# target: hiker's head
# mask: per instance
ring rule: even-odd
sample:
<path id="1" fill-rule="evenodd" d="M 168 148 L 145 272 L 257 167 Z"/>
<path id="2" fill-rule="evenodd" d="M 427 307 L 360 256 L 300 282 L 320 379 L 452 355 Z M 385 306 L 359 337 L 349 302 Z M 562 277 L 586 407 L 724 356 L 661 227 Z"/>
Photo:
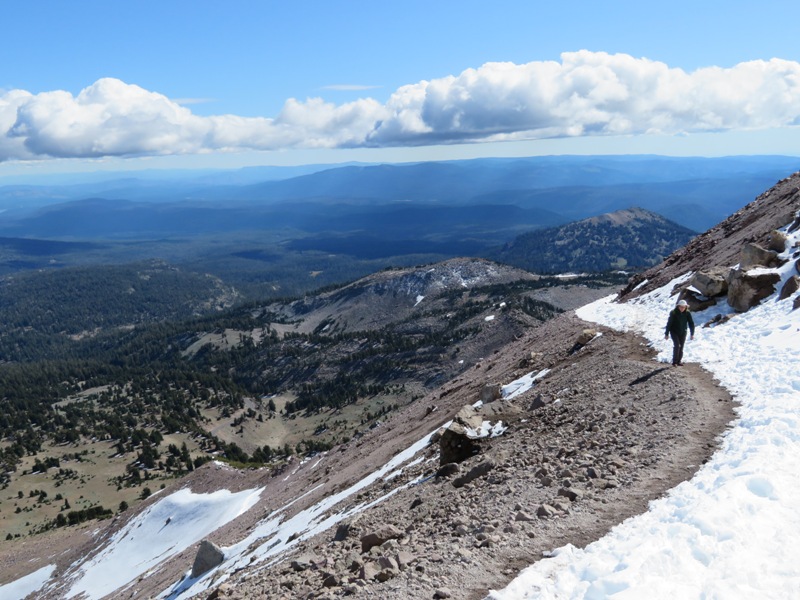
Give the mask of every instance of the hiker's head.
<path id="1" fill-rule="evenodd" d="M 680 311 L 684 311 L 688 308 L 688 304 L 686 300 L 681 300 L 677 303 L 677 307 Z"/>

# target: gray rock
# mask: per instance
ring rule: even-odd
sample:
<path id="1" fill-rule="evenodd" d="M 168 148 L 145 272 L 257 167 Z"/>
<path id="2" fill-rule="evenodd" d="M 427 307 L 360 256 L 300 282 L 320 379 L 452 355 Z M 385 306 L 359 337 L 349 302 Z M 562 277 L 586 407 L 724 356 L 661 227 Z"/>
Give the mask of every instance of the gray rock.
<path id="1" fill-rule="evenodd" d="M 346 540 L 348 536 L 352 533 L 354 524 L 357 519 L 351 521 L 347 521 L 343 522 L 338 525 L 334 536 L 333 541 L 342 541 Z"/>
<path id="2" fill-rule="evenodd" d="M 715 267 L 708 270 L 696 272 L 689 281 L 690 286 L 695 288 L 703 295 L 710 298 L 727 293 L 727 276 L 730 269 L 723 267 Z"/>
<path id="3" fill-rule="evenodd" d="M 762 300 L 775 292 L 775 286 L 780 280 L 780 276 L 776 273 L 764 273 L 752 275 L 742 269 L 733 269 L 730 274 L 727 300 L 729 305 L 738 312 L 744 312 L 757 305 Z"/>
<path id="4" fill-rule="evenodd" d="M 543 407 L 553 402 L 553 398 L 547 395 L 540 393 L 534 398 L 529 407 L 529 410 L 533 411 Z"/>
<path id="5" fill-rule="evenodd" d="M 769 240 L 768 249 L 775 252 L 780 253 L 784 252 L 786 248 L 786 244 L 788 237 L 782 232 L 776 230 L 771 233 Z"/>
<path id="6" fill-rule="evenodd" d="M 398 572 L 394 570 L 390 569 L 383 569 L 375 575 L 375 580 L 383 583 L 391 579 L 396 576 Z"/>
<path id="7" fill-rule="evenodd" d="M 406 551 L 401 551 L 397 553 L 395 559 L 400 570 L 404 570 L 412 564 L 416 560 L 415 556 L 411 553 Z"/>
<path id="8" fill-rule="evenodd" d="M 799 228 L 800 228 L 800 212 L 798 212 L 798 213 L 794 215 L 794 219 L 792 223 L 790 225 L 787 230 L 789 233 L 793 233 L 795 231 Z"/>
<path id="9" fill-rule="evenodd" d="M 474 429 L 478 429 L 482 426 L 483 418 L 473 406 L 469 405 L 464 405 L 456 414 L 453 419 L 454 423 L 460 424 L 467 428 Z"/>
<path id="10" fill-rule="evenodd" d="M 370 581 L 374 579 L 379 574 L 380 570 L 376 564 L 372 562 L 367 562 L 360 568 L 359 573 L 359 579 L 366 581 Z"/>
<path id="11" fill-rule="evenodd" d="M 480 400 L 485 404 L 490 403 L 501 398 L 501 386 L 496 383 L 489 383 L 485 384 L 481 390 L 480 396 Z"/>
<path id="12" fill-rule="evenodd" d="M 580 500 L 582 498 L 582 494 L 580 491 L 570 487 L 571 488 L 562 488 L 558 490 L 558 496 L 562 496 L 567 498 L 572 502 Z"/>
<path id="13" fill-rule="evenodd" d="M 557 515 L 558 511 L 553 507 L 547 504 L 541 504 L 537 509 L 537 516 L 540 518 L 548 518 Z"/>
<path id="14" fill-rule="evenodd" d="M 396 560 L 396 559 L 390 556 L 381 556 L 378 560 L 378 566 L 383 570 L 388 570 L 399 571 L 399 565 Z"/>
<path id="15" fill-rule="evenodd" d="M 360 555 L 355 552 L 351 552 L 347 554 L 344 560 L 347 570 L 352 572 L 356 572 L 360 570 L 364 563 Z"/>
<path id="16" fill-rule="evenodd" d="M 514 521 L 519 521 L 526 522 L 529 521 L 534 521 L 536 518 L 524 511 L 520 510 L 516 513 Z"/>
<path id="17" fill-rule="evenodd" d="M 745 269 L 756 266 L 760 266 L 769 268 L 779 266 L 778 252 L 767 250 L 753 243 L 744 245 L 740 253 L 740 268 Z"/>
<path id="18" fill-rule="evenodd" d="M 312 568 L 316 568 L 316 562 L 319 558 L 315 555 L 311 554 L 302 554 L 293 559 L 290 564 L 291 567 L 294 571 L 299 572 L 304 571 Z"/>
<path id="19" fill-rule="evenodd" d="M 471 469 L 464 475 L 455 479 L 452 484 L 454 487 L 459 488 L 471 482 L 480 477 L 484 476 L 494 469 L 496 466 L 495 462 L 491 460 L 485 460 Z"/>
<path id="20" fill-rule="evenodd" d="M 699 312 L 717 304 L 717 300 L 715 297 L 707 297 L 704 295 L 693 292 L 691 289 L 684 289 L 681 293 L 679 299 L 684 300 L 688 303 L 690 310 Z M 726 292 L 727 290 L 727 283 L 726 285 Z"/>
<path id="21" fill-rule="evenodd" d="M 800 276 L 793 275 L 786 281 L 781 290 L 779 295 L 779 299 L 783 300 L 788 298 L 795 294 L 800 288 Z"/>
<path id="22" fill-rule="evenodd" d="M 460 466 L 456 463 L 448 463 L 443 465 L 437 470 L 436 475 L 440 477 L 449 477 L 458 474 L 460 471 Z"/>
<path id="23" fill-rule="evenodd" d="M 196 578 L 222 563 L 225 557 L 221 549 L 215 544 L 207 540 L 202 540 L 200 545 L 192 567 L 191 577 Z"/>
<path id="24" fill-rule="evenodd" d="M 379 546 L 390 539 L 396 539 L 401 537 L 405 534 L 402 530 L 395 526 L 390 524 L 385 524 L 361 537 L 362 553 L 367 552 L 375 546 Z"/>
<path id="25" fill-rule="evenodd" d="M 452 592 L 448 587 L 442 587 L 435 590 L 433 597 L 435 599 L 444 599 L 452 597 Z"/>
<path id="26" fill-rule="evenodd" d="M 480 441 L 469 438 L 464 426 L 453 421 L 443 433 L 439 439 L 440 459 L 440 465 L 444 465 L 450 463 L 459 463 L 479 453 L 481 448 Z"/>
<path id="27" fill-rule="evenodd" d="M 483 420 L 493 423 L 500 421 L 506 423 L 510 423 L 519 419 L 523 414 L 521 409 L 515 405 L 507 401 L 501 400 L 485 404 L 478 409 L 479 414 Z"/>

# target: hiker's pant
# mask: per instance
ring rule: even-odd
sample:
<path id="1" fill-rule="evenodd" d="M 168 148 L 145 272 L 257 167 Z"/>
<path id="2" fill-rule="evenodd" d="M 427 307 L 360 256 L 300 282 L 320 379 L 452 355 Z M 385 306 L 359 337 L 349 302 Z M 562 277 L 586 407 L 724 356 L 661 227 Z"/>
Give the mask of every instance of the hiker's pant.
<path id="1" fill-rule="evenodd" d="M 673 342 L 673 353 L 672 364 L 676 365 L 682 362 L 684 346 L 688 332 L 684 331 L 679 333 L 673 332 L 669 332 Z"/>

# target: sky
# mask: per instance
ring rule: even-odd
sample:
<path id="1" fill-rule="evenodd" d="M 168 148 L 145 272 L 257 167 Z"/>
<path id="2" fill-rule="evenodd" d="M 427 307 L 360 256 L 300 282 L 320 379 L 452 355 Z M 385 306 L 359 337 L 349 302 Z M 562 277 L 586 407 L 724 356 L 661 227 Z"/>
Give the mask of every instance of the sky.
<path id="1" fill-rule="evenodd" d="M 448 0 L 381 3 L 362 1 L 183 0 L 130 2 L 38 0 L 2 3 L 3 29 L 0 46 L 0 176 L 56 172 L 158 168 L 234 168 L 238 166 L 327 163 L 353 161 L 386 162 L 551 154 L 654 154 L 712 156 L 736 154 L 800 154 L 800 49 L 793 29 L 782 24 L 800 21 L 800 3 L 788 0 L 753 3 L 736 0 L 678 1 L 668 3 L 574 0 L 558 2 Z"/>
<path id="2" fill-rule="evenodd" d="M 800 309 L 792 310 L 793 299 L 777 300 L 777 293 L 745 313 L 735 315 L 726 323 L 709 328 L 701 327 L 717 315 L 734 315 L 726 303 L 695 313 L 695 338 L 687 343 L 684 361 L 701 363 L 735 397 L 737 416 L 712 457 L 689 479 L 650 503 L 647 512 L 628 519 L 583 549 L 568 544 L 525 569 L 503 590 L 492 590 L 486 600 L 602 600 L 744 599 L 783 600 L 796 597 L 800 584 L 800 513 L 797 509 L 800 463 Z M 155 502 L 125 525 L 98 554 L 81 559 L 70 568 L 68 598 L 82 594 L 96 600 L 125 586 L 165 558 L 182 551 L 254 505 L 262 490 L 246 490 L 233 495 L 225 489 L 202 495 L 182 489 Z M 369 484 L 397 476 L 403 469 L 424 459 L 418 455 L 430 441 L 429 434 L 347 489 L 327 497 L 288 519 L 284 513 L 288 505 L 264 517 L 245 539 L 224 549 L 225 560 L 218 568 L 196 578 L 187 577 L 163 591 L 159 597 L 180 600 L 216 586 L 247 564 L 265 561 L 416 482 L 412 480 L 369 504 L 355 504 L 351 498 Z M 613 295 L 577 309 L 578 317 L 620 330 L 640 333 L 658 352 L 655 360 L 665 364 L 671 361 L 672 344 L 662 336 L 667 314 L 676 302 L 670 291 L 691 274 L 686 275 L 627 304 L 613 303 Z M 53 584 L 54 565 L 44 565 L 29 575 L 0 587 L 1 598 L 14 600 Z M 507 398 L 531 391 L 548 372 L 542 370 L 508 383 L 502 387 Z M 791 259 L 784 266 L 773 270 L 782 276 L 778 289 L 796 272 Z M 800 230 L 791 234 L 782 257 L 788 259 L 800 238 Z M 306 468 L 320 468 L 324 455 L 307 460 Z M 485 434 L 502 433 L 484 423 Z"/>

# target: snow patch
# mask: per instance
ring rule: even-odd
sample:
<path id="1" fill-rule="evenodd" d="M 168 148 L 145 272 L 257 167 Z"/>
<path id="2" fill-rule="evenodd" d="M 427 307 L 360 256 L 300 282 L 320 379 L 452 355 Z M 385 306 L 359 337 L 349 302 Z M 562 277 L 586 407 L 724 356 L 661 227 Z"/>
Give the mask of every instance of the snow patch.
<path id="1" fill-rule="evenodd" d="M 12 599 L 21 599 L 40 590 L 50 578 L 56 567 L 55 565 L 48 565 L 37 570 L 23 577 L 4 585 L 0 585 L 0 598 L 11 600 Z"/>
<path id="2" fill-rule="evenodd" d="M 491 422 L 484 420 L 480 428 L 476 430 L 465 426 L 465 432 L 468 438 L 474 439 L 487 438 L 487 437 L 492 438 L 502 435 L 509 428 L 503 425 L 502 421 L 498 421 L 493 426 Z"/>
<path id="3" fill-rule="evenodd" d="M 534 385 L 536 381 L 540 380 L 549 373 L 550 369 L 543 369 L 540 371 L 533 371 L 514 381 L 501 387 L 501 396 L 508 401 L 530 390 Z"/>
<path id="4" fill-rule="evenodd" d="M 66 597 L 71 598 L 78 596 L 88 599 L 99 599 L 117 590 L 159 564 L 166 559 L 186 549 L 220 527 L 244 513 L 258 501 L 263 488 L 233 493 L 225 489 L 208 494 L 195 494 L 185 488 L 163 498 L 146 509 L 113 535 L 106 547 L 93 557 L 76 567 L 75 572 L 67 575 L 74 581 Z"/>

